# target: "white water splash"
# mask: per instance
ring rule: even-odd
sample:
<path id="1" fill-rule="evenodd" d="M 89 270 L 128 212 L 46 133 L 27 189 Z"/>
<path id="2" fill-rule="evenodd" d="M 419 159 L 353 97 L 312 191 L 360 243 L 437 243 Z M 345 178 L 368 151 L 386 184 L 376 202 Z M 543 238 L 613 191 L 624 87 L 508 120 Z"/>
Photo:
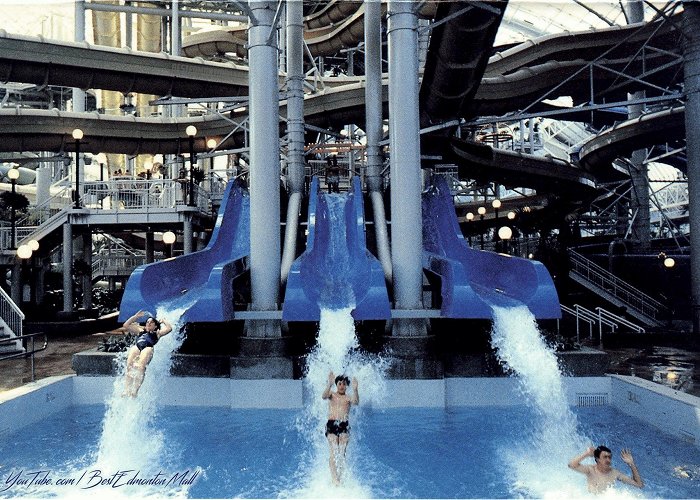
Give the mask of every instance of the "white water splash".
<path id="1" fill-rule="evenodd" d="M 306 439 L 309 445 L 307 453 L 301 459 L 302 464 L 295 479 L 296 485 L 289 490 L 281 493 L 281 497 L 322 498 L 372 498 L 371 486 L 363 483 L 355 471 L 360 460 L 366 460 L 362 453 L 362 436 L 361 429 L 362 407 L 377 404 L 383 400 L 385 393 L 385 373 L 388 367 L 387 361 L 377 356 L 372 357 L 357 352 L 358 343 L 351 314 L 353 306 L 337 310 L 322 309 L 317 345 L 307 359 L 307 372 L 304 382 L 309 402 L 303 415 L 297 419 L 297 429 Z M 329 371 L 336 375 L 343 374 L 358 380 L 360 406 L 352 408 L 350 416 L 350 440 L 347 450 L 346 465 L 341 486 L 333 486 L 329 466 L 329 445 L 324 433 L 328 412 L 328 400 L 322 400 L 321 396 L 326 387 Z"/>
<path id="2" fill-rule="evenodd" d="M 106 476 L 117 471 L 127 470 L 138 471 L 140 478 L 152 478 L 160 472 L 170 472 L 167 464 L 169 455 L 175 451 L 165 441 L 157 419 L 160 387 L 168 383 L 172 361 L 172 355 L 181 345 L 184 339 L 180 333 L 180 318 L 189 305 L 174 308 L 159 308 L 155 314 L 159 319 L 166 318 L 173 325 L 173 331 L 169 334 L 161 337 L 154 349 L 154 355 L 148 366 L 143 383 L 136 398 L 122 397 L 125 387 L 124 375 L 126 360 L 126 352 L 120 354 L 117 360 L 118 372 L 103 423 L 102 433 L 98 446 L 96 459 L 92 469 L 100 470 Z M 138 486 L 130 488 L 122 488 L 119 493 L 126 496 L 154 496 L 187 497 L 188 487 L 175 487 L 171 488 Z M 134 477 L 132 472 L 128 477 Z"/>
<path id="3" fill-rule="evenodd" d="M 577 430 L 578 421 L 569 407 L 556 355 L 543 339 L 539 331 L 534 317 L 525 305 L 512 308 L 493 307 L 493 328 L 491 340 L 499 359 L 520 381 L 519 385 L 524 397 L 536 414 L 536 427 L 532 429 L 522 429 L 522 440 L 502 452 L 508 468 L 513 472 L 513 490 L 519 494 L 541 498 L 575 498 L 588 496 L 585 476 L 569 469 L 567 465 L 570 459 L 582 453 L 591 444 L 590 440 L 579 434 Z"/>

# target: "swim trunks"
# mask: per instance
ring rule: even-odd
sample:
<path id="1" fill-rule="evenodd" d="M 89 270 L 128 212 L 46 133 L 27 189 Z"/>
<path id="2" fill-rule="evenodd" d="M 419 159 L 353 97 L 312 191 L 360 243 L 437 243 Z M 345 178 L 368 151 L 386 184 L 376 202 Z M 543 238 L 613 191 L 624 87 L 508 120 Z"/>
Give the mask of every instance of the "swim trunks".
<path id="1" fill-rule="evenodd" d="M 147 347 L 154 347 L 158 340 L 158 336 L 156 332 L 144 332 L 137 338 L 136 345 L 140 352 Z"/>
<path id="2" fill-rule="evenodd" d="M 343 433 L 348 434 L 349 432 L 349 423 L 347 420 L 343 421 L 339 420 L 328 420 L 326 425 L 326 429 L 325 433 L 326 437 L 329 433 L 338 436 Z"/>

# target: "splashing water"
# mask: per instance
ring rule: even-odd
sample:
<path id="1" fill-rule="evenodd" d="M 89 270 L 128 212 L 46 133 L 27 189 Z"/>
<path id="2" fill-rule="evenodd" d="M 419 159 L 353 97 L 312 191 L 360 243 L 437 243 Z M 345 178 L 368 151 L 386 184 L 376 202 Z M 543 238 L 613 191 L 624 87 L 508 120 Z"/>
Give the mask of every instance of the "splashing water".
<path id="1" fill-rule="evenodd" d="M 184 339 L 180 333 L 180 320 L 183 314 L 191 304 L 176 307 L 159 307 L 156 314 L 158 318 L 167 318 L 174 328 L 171 333 L 160 338 L 154 350 L 154 355 L 147 369 L 145 378 L 136 398 L 122 397 L 125 382 L 124 377 L 127 352 L 120 353 L 117 359 L 118 375 L 115 379 L 112 395 L 109 401 L 93 468 L 102 471 L 107 475 L 116 471 L 127 470 L 138 471 L 140 478 L 150 478 L 167 469 L 169 460 L 175 450 L 170 447 L 166 450 L 163 434 L 158 425 L 157 412 L 160 388 L 167 383 L 171 364 L 171 356 L 180 346 Z M 165 494 L 172 496 L 187 496 L 187 487 L 168 489 L 154 487 L 150 489 L 139 486 L 130 492 L 139 496 L 161 496 Z M 119 493 L 129 494 L 128 489 Z"/>
<path id="2" fill-rule="evenodd" d="M 502 452 L 508 468 L 514 472 L 513 489 L 521 494 L 543 498 L 555 498 L 588 496 L 585 477 L 568 469 L 567 462 L 591 445 L 591 441 L 577 432 L 578 423 L 568 404 L 556 355 L 541 337 L 534 317 L 525 305 L 509 308 L 493 306 L 493 326 L 491 341 L 499 359 L 506 367 L 514 372 L 520 382 L 520 389 L 535 413 L 536 429 L 523 429 L 521 442 Z"/>
<path id="3" fill-rule="evenodd" d="M 363 483 L 356 472 L 360 462 L 366 463 L 368 459 L 362 447 L 362 406 L 370 406 L 383 400 L 385 392 L 385 373 L 388 367 L 386 359 L 357 352 L 358 343 L 351 314 L 353 306 L 340 309 L 321 309 L 320 327 L 316 346 L 307 359 L 307 371 L 304 383 L 309 402 L 304 412 L 297 420 L 297 429 L 305 438 L 309 446 L 301 461 L 301 465 L 296 478 L 296 485 L 291 490 L 284 492 L 280 496 L 312 498 L 368 498 L 372 496 L 371 487 Z M 328 416 L 328 401 L 320 398 L 327 386 L 328 375 L 331 370 L 336 376 L 342 373 L 357 379 L 361 406 L 353 407 L 350 416 L 351 430 L 342 485 L 333 487 L 329 466 L 329 444 L 324 434 L 325 426 Z"/>

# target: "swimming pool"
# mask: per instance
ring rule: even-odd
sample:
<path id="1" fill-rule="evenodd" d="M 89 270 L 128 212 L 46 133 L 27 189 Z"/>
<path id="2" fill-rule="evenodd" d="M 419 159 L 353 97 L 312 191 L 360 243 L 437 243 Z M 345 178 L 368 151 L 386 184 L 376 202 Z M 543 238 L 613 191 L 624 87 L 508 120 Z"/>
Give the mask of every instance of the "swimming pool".
<path id="1" fill-rule="evenodd" d="M 314 457 L 302 410 L 247 410 L 218 407 L 192 407 L 168 406 L 159 408 L 156 417 L 167 451 L 155 468 L 142 467 L 136 455 L 131 463 L 118 463 L 109 471 L 94 466 L 105 407 L 101 405 L 67 406 L 47 420 L 6 436 L 0 447 L 0 497 L 111 494 L 123 496 L 179 496 L 195 498 L 344 497 L 425 498 L 467 498 L 563 495 L 567 497 L 585 495 L 585 477 L 567 469 L 566 463 L 554 463 L 549 452 L 531 447 L 528 432 L 537 416 L 526 406 L 490 407 L 362 409 L 353 417 L 348 479 L 345 487 L 331 487 L 327 475 L 327 463 Z M 644 497 L 685 498 L 697 497 L 700 492 L 700 460 L 695 445 L 658 433 L 656 429 L 609 406 L 575 408 L 582 433 L 610 446 L 616 453 L 614 465 L 627 472 L 617 453 L 621 447 L 631 448 L 646 484 Z M 520 446 L 530 450 L 522 459 L 533 462 L 543 473 L 529 483 L 510 473 L 509 455 Z M 13 482 L 19 472 L 22 479 L 35 479 L 32 485 Z M 75 481 L 73 485 L 56 485 L 60 479 Z M 37 485 L 40 479 L 51 480 L 52 486 Z"/>

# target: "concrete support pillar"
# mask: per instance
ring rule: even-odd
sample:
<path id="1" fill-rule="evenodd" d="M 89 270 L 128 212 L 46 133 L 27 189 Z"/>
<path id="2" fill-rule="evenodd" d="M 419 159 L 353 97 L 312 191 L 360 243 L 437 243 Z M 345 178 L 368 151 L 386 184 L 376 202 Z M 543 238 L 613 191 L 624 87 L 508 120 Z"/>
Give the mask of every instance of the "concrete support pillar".
<path id="1" fill-rule="evenodd" d="M 149 228 L 145 235 L 145 251 L 146 263 L 150 263 L 154 262 L 154 232 Z"/>
<path id="2" fill-rule="evenodd" d="M 15 255 L 12 266 L 11 275 L 11 286 L 10 295 L 14 303 L 20 306 L 22 298 L 22 290 L 21 267 L 21 259 Z"/>
<path id="3" fill-rule="evenodd" d="M 183 223 L 183 254 L 187 255 L 193 252 L 193 227 L 192 220 L 189 216 Z"/>
<path id="4" fill-rule="evenodd" d="M 422 307 L 421 293 L 422 287 L 422 231 L 420 155 L 420 146 L 418 100 L 417 21 L 417 15 L 413 12 L 414 2 L 397 0 L 389 2 L 388 23 L 389 51 L 389 108 L 390 122 L 391 176 L 392 248 L 391 257 L 393 268 L 395 306 L 400 309 L 414 309 Z"/>
<path id="5" fill-rule="evenodd" d="M 68 313 L 73 310 L 73 284 L 72 280 L 73 262 L 73 232 L 70 220 L 63 225 L 63 288 L 64 292 L 63 301 L 63 312 Z"/>
<path id="6" fill-rule="evenodd" d="M 85 41 L 85 0 L 75 0 L 75 5 L 74 27 L 75 25 L 74 40 L 77 42 L 81 42 Z M 73 88 L 72 93 L 73 112 L 85 112 L 85 92 L 81 89 L 77 88 Z"/>
<path id="7" fill-rule="evenodd" d="M 383 186 L 381 172 L 383 164 L 379 143 L 382 138 L 382 115 L 383 103 L 381 78 L 382 74 L 381 29 L 381 4 L 379 0 L 366 0 L 364 21 L 365 35 L 365 92 L 367 177 L 367 184 L 373 206 L 374 224 L 378 255 L 387 283 L 391 283 L 392 277 L 391 251 L 389 241 L 382 191 Z"/>
<path id="8" fill-rule="evenodd" d="M 279 289 L 281 274 L 280 251 L 279 194 L 279 128 L 278 123 L 279 109 L 277 79 L 277 44 L 272 22 L 274 18 L 276 3 L 272 1 L 250 1 L 249 6 L 251 12 L 248 54 L 249 58 L 250 156 L 250 206 L 251 216 L 250 255 L 252 309 L 257 311 L 274 310 L 278 308 Z M 274 328 L 258 331 L 248 330 L 248 335 L 258 337 L 281 335 L 281 331 Z"/>
<path id="9" fill-rule="evenodd" d="M 82 251 L 83 259 L 87 265 L 86 268 L 88 272 L 82 276 L 82 286 L 83 292 L 82 307 L 87 310 L 91 309 L 92 305 L 92 233 L 88 227 L 82 234 Z"/>
<path id="10" fill-rule="evenodd" d="M 689 201 L 689 207 L 691 284 L 693 331 L 695 335 L 700 334 L 700 3 L 685 0 L 683 16 L 683 34 L 684 78 L 686 98 L 685 113 L 687 169 Z"/>
<path id="11" fill-rule="evenodd" d="M 50 187 L 52 180 L 52 170 L 50 166 L 45 165 L 43 166 L 39 166 L 36 170 L 36 206 L 42 206 L 50 197 Z"/>
<path id="12" fill-rule="evenodd" d="M 644 162 L 647 156 L 647 149 L 642 149 L 633 152 L 630 158 L 631 166 L 630 172 L 633 189 L 631 195 L 631 202 L 630 207 L 634 218 L 632 222 L 631 235 L 637 251 L 644 252 L 650 249 L 651 237 L 649 186 L 648 167 Z M 630 24 L 644 21 L 644 6 L 642 0 L 627 0 L 624 7 Z M 628 115 L 630 119 L 638 118 L 644 110 L 644 105 L 638 104 L 628 105 Z M 628 94 L 628 100 L 642 99 L 647 95 L 644 91 Z"/>
<path id="13" fill-rule="evenodd" d="M 286 282 L 289 271 L 296 255 L 296 245 L 298 229 L 299 212 L 301 207 L 301 199 L 304 187 L 305 164 L 304 157 L 304 119 L 303 102 L 304 98 L 303 85 L 304 76 L 303 67 L 303 3 L 298 1 L 287 2 L 286 11 L 287 26 L 286 31 L 287 38 L 286 45 L 287 55 L 286 59 L 287 77 L 287 132 L 288 138 L 287 169 L 287 182 L 290 195 L 288 207 L 281 267 L 281 282 Z"/>

